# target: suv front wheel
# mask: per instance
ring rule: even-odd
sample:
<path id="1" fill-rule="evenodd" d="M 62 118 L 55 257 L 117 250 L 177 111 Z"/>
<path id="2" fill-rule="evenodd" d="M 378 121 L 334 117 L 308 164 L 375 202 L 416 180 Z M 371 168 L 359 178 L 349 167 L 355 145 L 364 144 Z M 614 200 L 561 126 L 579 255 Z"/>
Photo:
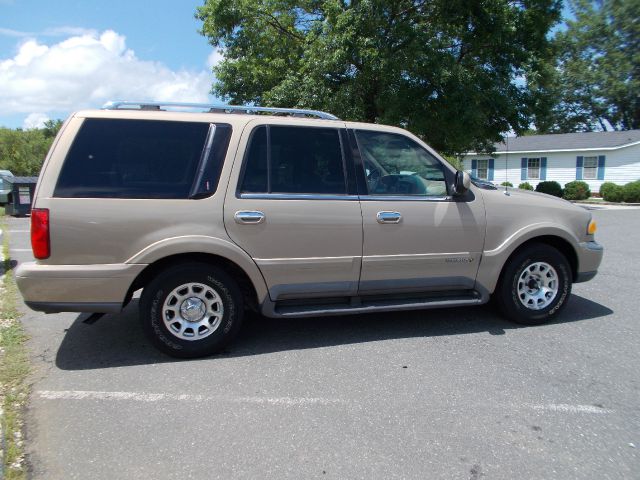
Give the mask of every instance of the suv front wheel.
<path id="1" fill-rule="evenodd" d="M 224 271 L 217 267 L 200 263 L 191 263 L 175 266 L 164 271 L 155 278 L 144 288 L 140 302 L 140 317 L 145 333 L 158 349 L 171 356 L 182 358 L 194 358 L 213 354 L 225 346 L 238 332 L 243 318 L 242 297 L 236 282 Z"/>
<path id="2" fill-rule="evenodd" d="M 524 248 L 509 260 L 509 264 L 505 267 L 495 295 L 498 306 L 504 315 L 517 323 L 528 325 L 536 325 L 545 323 L 557 314 L 565 305 L 571 292 L 572 276 L 569 264 L 565 256 L 556 249 L 548 245 L 542 244 L 533 244 Z"/>

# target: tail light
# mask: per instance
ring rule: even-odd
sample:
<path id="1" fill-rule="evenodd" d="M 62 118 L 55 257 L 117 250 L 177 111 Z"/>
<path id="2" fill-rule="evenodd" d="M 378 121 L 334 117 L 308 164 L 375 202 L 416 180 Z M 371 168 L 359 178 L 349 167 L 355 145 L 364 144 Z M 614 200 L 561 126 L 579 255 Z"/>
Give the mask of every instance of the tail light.
<path id="1" fill-rule="evenodd" d="M 33 254 L 36 259 L 47 259 L 50 255 L 50 241 L 49 218 L 49 210 L 47 209 L 34 208 L 31 212 L 31 241 Z"/>

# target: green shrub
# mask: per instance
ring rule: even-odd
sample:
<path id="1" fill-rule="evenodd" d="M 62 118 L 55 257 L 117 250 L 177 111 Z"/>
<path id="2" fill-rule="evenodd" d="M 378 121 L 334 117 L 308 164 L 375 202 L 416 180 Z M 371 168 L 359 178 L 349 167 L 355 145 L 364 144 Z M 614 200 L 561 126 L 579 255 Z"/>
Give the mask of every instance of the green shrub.
<path id="1" fill-rule="evenodd" d="M 616 184 L 612 184 L 612 185 L 603 190 L 603 199 L 608 202 L 619 202 L 623 201 L 624 195 L 624 187 Z"/>
<path id="2" fill-rule="evenodd" d="M 554 181 L 543 181 L 539 182 L 535 189 L 535 191 L 539 192 L 544 193 L 558 197 L 562 197 L 563 193 L 562 187 L 558 182 Z"/>
<path id="3" fill-rule="evenodd" d="M 533 191 L 534 189 L 532 185 L 528 182 L 523 182 L 518 185 L 518 188 L 524 190 L 528 190 Z"/>
<path id="4" fill-rule="evenodd" d="M 612 182 L 605 182 L 600 186 L 599 191 L 599 193 L 602 198 L 606 197 L 605 196 L 605 192 L 609 189 L 617 187 L 618 185 Z"/>
<path id="5" fill-rule="evenodd" d="M 589 187 L 587 183 L 583 181 L 573 181 L 566 184 L 564 188 L 563 198 L 570 200 L 584 200 L 589 198 L 591 194 Z"/>
<path id="6" fill-rule="evenodd" d="M 513 187 L 513 184 L 510 182 L 506 181 L 501 183 L 501 186 L 512 187 Z"/>
<path id="7" fill-rule="evenodd" d="M 625 202 L 630 203 L 640 203 L 640 180 L 628 183 L 623 187 L 623 198 Z"/>

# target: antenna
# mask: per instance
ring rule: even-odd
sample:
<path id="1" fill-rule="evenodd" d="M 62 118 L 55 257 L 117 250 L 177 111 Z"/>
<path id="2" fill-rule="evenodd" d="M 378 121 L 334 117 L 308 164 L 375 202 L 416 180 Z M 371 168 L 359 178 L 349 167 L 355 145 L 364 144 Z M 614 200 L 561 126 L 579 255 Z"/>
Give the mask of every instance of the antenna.
<path id="1" fill-rule="evenodd" d="M 508 138 L 509 140 L 508 132 L 505 136 L 505 143 L 506 147 L 505 156 L 505 189 L 504 194 L 507 195 L 511 195 L 508 191 L 508 163 L 509 147 L 509 143 Z"/>

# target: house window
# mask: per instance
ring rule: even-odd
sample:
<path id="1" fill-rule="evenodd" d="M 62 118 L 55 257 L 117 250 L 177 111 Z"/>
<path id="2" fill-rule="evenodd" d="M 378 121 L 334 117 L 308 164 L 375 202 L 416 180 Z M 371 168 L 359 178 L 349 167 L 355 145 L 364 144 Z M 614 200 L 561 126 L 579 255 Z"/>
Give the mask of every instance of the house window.
<path id="1" fill-rule="evenodd" d="M 481 179 L 488 179 L 488 165 L 489 161 L 486 159 L 482 160 L 478 160 L 477 163 L 477 177 Z"/>
<path id="2" fill-rule="evenodd" d="M 528 158 L 527 163 L 528 179 L 536 180 L 540 180 L 540 158 Z"/>
<path id="3" fill-rule="evenodd" d="M 598 170 L 598 156 L 593 156 L 587 157 L 585 156 L 583 160 L 583 179 L 596 179 Z"/>

